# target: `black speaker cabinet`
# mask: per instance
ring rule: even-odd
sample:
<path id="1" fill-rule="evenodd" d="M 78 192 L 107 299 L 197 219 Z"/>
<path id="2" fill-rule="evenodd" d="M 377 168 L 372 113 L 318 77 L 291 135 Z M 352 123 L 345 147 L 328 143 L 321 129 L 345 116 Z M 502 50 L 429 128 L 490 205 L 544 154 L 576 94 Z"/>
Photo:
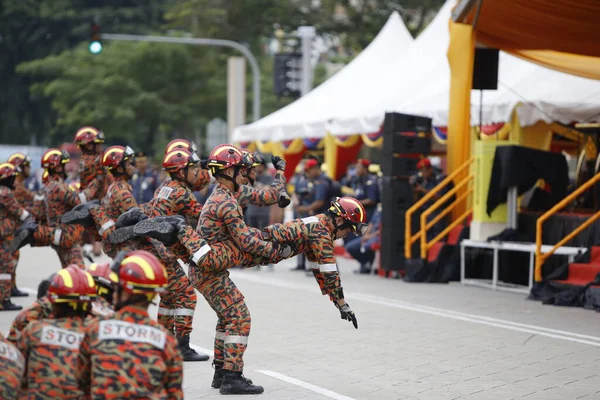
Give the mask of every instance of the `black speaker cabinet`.
<path id="1" fill-rule="evenodd" d="M 405 270 L 405 233 L 404 216 L 399 219 L 384 219 L 382 222 L 381 249 L 381 269 L 390 271 Z M 411 247 L 412 253 L 412 257 L 419 257 L 420 245 L 419 239 Z M 413 233 L 419 229 L 419 226 L 412 223 Z"/>
<path id="2" fill-rule="evenodd" d="M 384 130 L 383 128 L 384 135 L 388 133 L 409 132 L 431 132 L 431 119 L 426 117 L 410 115 L 398 113 L 386 113 L 384 121 Z"/>
<path id="3" fill-rule="evenodd" d="M 412 188 L 407 179 L 394 179 L 384 176 L 382 184 L 382 192 L 381 194 L 383 215 L 394 210 L 399 210 L 406 211 L 414 202 L 414 196 L 412 190 Z"/>
<path id="4" fill-rule="evenodd" d="M 499 49 L 477 48 L 475 50 L 473 77 L 473 84 L 472 89 L 481 90 L 497 90 L 499 62 Z"/>
<path id="5" fill-rule="evenodd" d="M 381 163 L 381 171 L 384 176 L 397 177 L 403 177 L 407 178 L 417 172 L 417 165 L 420 159 L 416 158 L 397 156 L 393 154 L 389 153 L 382 156 Z"/>
<path id="6" fill-rule="evenodd" d="M 427 154 L 431 152 L 431 136 L 420 136 L 413 133 L 390 133 L 384 135 L 382 151 L 382 155 L 393 154 Z"/>

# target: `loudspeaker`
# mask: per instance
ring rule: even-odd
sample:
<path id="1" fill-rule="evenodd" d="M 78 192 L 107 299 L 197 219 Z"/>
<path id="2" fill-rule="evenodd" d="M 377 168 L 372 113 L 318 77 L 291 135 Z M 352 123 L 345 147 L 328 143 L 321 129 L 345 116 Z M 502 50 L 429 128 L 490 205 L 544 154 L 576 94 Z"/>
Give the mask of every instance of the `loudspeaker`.
<path id="1" fill-rule="evenodd" d="M 398 217 L 398 219 L 384 218 L 382 222 L 381 243 L 380 256 L 381 254 L 381 269 L 390 271 L 405 270 L 405 240 L 404 231 L 405 227 L 404 223 L 405 219 L 403 212 L 402 217 Z M 418 239 L 411 247 L 413 257 L 419 257 L 420 243 Z M 415 224 L 417 217 L 414 217 L 412 226 L 413 234 L 420 228 Z"/>
<path id="2" fill-rule="evenodd" d="M 499 49 L 476 48 L 475 53 L 473 75 L 473 84 L 472 89 L 481 90 L 497 90 L 499 61 Z"/>
<path id="3" fill-rule="evenodd" d="M 395 156 L 392 154 L 387 154 L 382 156 L 381 163 L 381 171 L 384 176 L 404 177 L 408 177 L 416 173 L 417 169 L 416 167 L 419 161 L 419 158 L 401 157 Z"/>
<path id="4" fill-rule="evenodd" d="M 414 133 L 403 132 L 405 133 L 390 133 L 384 134 L 382 153 L 383 155 L 396 154 L 426 154 L 431 152 L 431 136 L 420 136 Z"/>
<path id="5" fill-rule="evenodd" d="M 425 117 L 396 113 L 386 113 L 385 115 L 383 131 L 385 136 L 386 133 L 409 132 L 431 132 L 431 119 Z"/>
<path id="6" fill-rule="evenodd" d="M 392 179 L 384 176 L 382 184 L 382 191 L 381 195 L 382 201 L 382 209 L 385 216 L 386 210 L 390 212 L 393 210 L 399 210 L 406 211 L 414 202 L 414 196 L 412 190 L 412 188 L 407 179 Z"/>

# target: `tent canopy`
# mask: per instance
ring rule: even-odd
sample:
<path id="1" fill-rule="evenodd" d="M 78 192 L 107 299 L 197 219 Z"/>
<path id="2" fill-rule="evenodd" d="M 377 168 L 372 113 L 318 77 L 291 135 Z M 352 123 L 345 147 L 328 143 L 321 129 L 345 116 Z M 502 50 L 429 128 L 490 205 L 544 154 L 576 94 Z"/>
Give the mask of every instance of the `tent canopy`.
<path id="1" fill-rule="evenodd" d="M 394 12 L 377 36 L 356 58 L 339 72 L 303 97 L 283 108 L 251 124 L 236 128 L 232 139 L 237 142 L 265 140 L 281 141 L 300 137 L 311 138 L 324 137 L 326 133 L 326 125 L 339 111 L 357 104 L 361 104 L 377 93 L 377 89 L 389 84 L 390 80 L 397 79 L 396 72 L 388 67 L 398 63 L 406 49 L 410 47 L 413 39 L 398 13 Z"/>

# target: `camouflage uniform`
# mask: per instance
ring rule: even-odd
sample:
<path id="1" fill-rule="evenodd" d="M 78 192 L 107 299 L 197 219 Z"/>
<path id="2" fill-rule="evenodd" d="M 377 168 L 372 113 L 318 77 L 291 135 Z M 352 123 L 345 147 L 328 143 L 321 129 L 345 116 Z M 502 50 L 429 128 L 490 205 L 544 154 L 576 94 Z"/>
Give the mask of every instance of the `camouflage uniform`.
<path id="1" fill-rule="evenodd" d="M 97 182 L 98 188 L 97 192 L 88 199 L 89 201 L 97 199 L 98 200 L 102 200 L 106 194 L 110 185 L 113 181 L 112 175 L 106 173 L 106 172 L 102 166 L 102 155 L 94 154 L 83 154 L 80 161 L 79 172 L 81 190 L 87 190 L 92 184 L 95 179 Z"/>
<path id="2" fill-rule="evenodd" d="M 19 313 L 13 321 L 11 325 L 8 337 L 8 340 L 16 344 L 23 331 L 28 325 L 31 322 L 51 317 L 52 311 L 52 304 L 46 295 L 37 300 L 30 306 Z"/>
<path id="3" fill-rule="evenodd" d="M 71 190 L 61 177 L 55 175 L 51 175 L 45 187 L 45 203 L 48 222 L 48 226 L 39 226 L 34 235 L 34 246 L 50 246 L 56 251 L 62 266 L 64 268 L 70 264 L 76 264 L 83 268 L 85 267 L 79 243 L 83 232 L 83 227 L 75 225 L 64 225 L 60 224 L 60 219 L 63 214 L 75 206 L 83 202 L 87 202 L 97 191 L 98 183 L 91 184 L 88 188 L 81 192 L 77 193 Z"/>
<path id="4" fill-rule="evenodd" d="M 173 322 L 175 331 L 177 337 L 189 335 L 192 330 L 193 317 L 197 302 L 196 294 L 185 272 L 177 260 L 177 257 L 169 256 L 165 258 L 161 256 L 168 273 L 168 293 L 161 296 L 158 313 L 158 319 L 168 330 Z M 197 225 L 202 208 L 187 185 L 175 179 L 167 181 L 157 189 L 156 193 L 146 209 L 148 216 L 163 216 L 182 215 L 192 227 Z"/>
<path id="5" fill-rule="evenodd" d="M 18 341 L 17 347 L 26 358 L 26 374 L 23 386 L 28 398 L 43 399 L 80 399 L 83 395 L 78 385 L 76 374 L 79 350 L 85 327 L 86 320 L 79 317 L 49 319 L 33 321 L 26 327 Z"/>
<path id="6" fill-rule="evenodd" d="M 17 227 L 21 222 L 26 220 L 31 214 L 17 202 L 13 190 L 4 186 L 0 186 L 0 308 L 2 302 L 10 300 L 11 286 L 11 282 L 16 263 L 10 250 L 10 242 Z"/>
<path id="7" fill-rule="evenodd" d="M 251 325 L 250 315 L 243 296 L 229 277 L 227 269 L 237 265 L 245 265 L 252 264 L 255 257 L 279 262 L 278 247 L 269 242 L 263 241 L 259 231 L 249 230 L 243 219 L 241 208 L 233 194 L 221 184 L 217 184 L 203 208 L 197 228 L 201 236 L 211 246 L 211 256 L 201 258 L 198 266 L 190 265 L 190 278 L 195 287 L 205 298 L 218 317 L 216 329 L 214 360 L 216 364 L 221 364 L 225 370 L 243 371 L 243 354 L 246 348 Z M 201 248 L 203 242 L 196 241 L 195 245 Z M 201 249 L 194 247 L 194 254 Z"/>
<path id="8" fill-rule="evenodd" d="M 4 338 L 4 337 L 0 332 L 0 369 L 2 372 L 0 375 L 0 398 L 4 400 L 17 400 L 25 368 L 25 360 L 22 354 L 18 351 L 16 347 Z"/>
<path id="9" fill-rule="evenodd" d="M 93 399 L 125 399 L 134 398 L 157 399 L 183 399 L 182 382 L 183 362 L 175 340 L 167 331 L 149 317 L 147 311 L 143 307 L 131 305 L 118 310 L 111 319 L 102 319 L 91 322 L 86 330 L 80 350 L 77 374 L 80 388 Z"/>

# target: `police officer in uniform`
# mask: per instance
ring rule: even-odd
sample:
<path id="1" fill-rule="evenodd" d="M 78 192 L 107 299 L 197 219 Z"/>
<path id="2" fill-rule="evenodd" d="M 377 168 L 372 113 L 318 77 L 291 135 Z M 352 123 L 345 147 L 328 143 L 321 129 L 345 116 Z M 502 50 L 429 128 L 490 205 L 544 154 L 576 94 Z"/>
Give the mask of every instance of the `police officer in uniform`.
<path id="1" fill-rule="evenodd" d="M 143 152 L 136 153 L 135 161 L 136 171 L 130 181 L 132 187 L 133 195 L 139 205 L 151 201 L 159 184 L 158 172 L 148 169 L 148 161 L 145 153 Z"/>
<path id="2" fill-rule="evenodd" d="M 380 199 L 379 188 L 377 182 L 377 177 L 369 172 L 370 161 L 365 159 L 358 159 L 356 165 L 355 170 L 355 174 L 351 181 L 351 187 L 354 193 L 354 197 L 361 202 L 366 211 L 367 217 L 367 221 L 370 221 L 375 212 Z"/>

